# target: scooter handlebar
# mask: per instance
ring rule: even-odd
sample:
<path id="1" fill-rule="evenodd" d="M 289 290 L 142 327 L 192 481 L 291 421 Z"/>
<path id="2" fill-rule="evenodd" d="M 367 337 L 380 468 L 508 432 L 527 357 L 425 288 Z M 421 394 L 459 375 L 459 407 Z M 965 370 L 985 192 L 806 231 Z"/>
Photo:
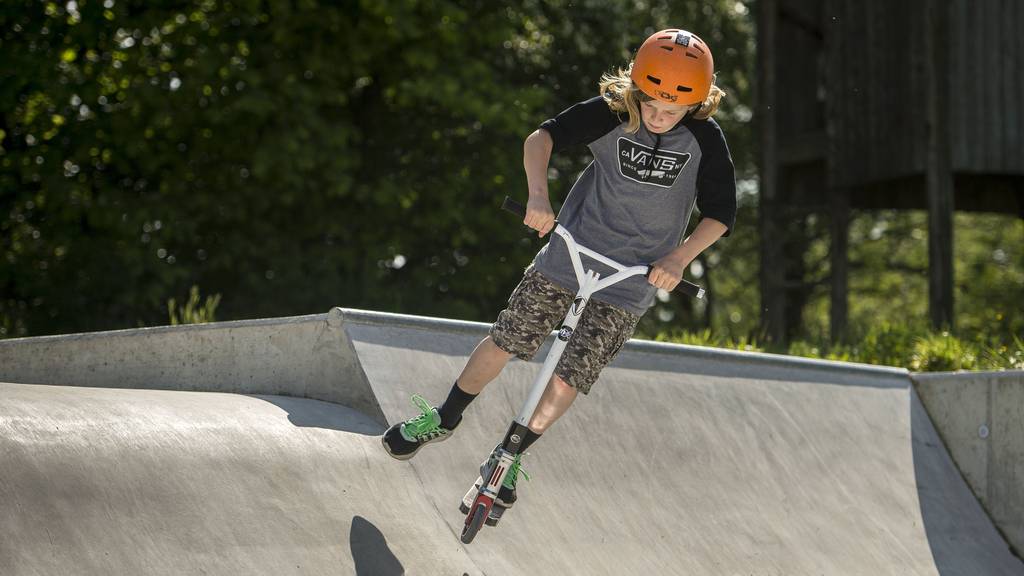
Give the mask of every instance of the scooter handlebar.
<path id="1" fill-rule="evenodd" d="M 705 290 L 700 286 L 683 278 L 673 291 L 677 292 L 681 292 L 689 296 L 699 299 L 703 298 L 705 294 Z M 526 206 L 511 198 L 506 196 L 502 204 L 501 208 L 522 218 L 526 218 Z M 649 278 L 652 268 L 649 264 L 647 267 L 647 277 Z"/>
<path id="2" fill-rule="evenodd" d="M 678 285 L 673 290 L 673 292 L 680 292 L 697 299 L 702 299 L 705 294 L 705 290 L 700 286 L 685 279 L 681 279 Z M 653 267 L 648 264 L 646 277 L 650 277 Z"/>
<path id="3" fill-rule="evenodd" d="M 521 217 L 522 218 L 526 218 L 526 206 L 507 196 L 506 196 L 501 207 L 504 210 Z"/>

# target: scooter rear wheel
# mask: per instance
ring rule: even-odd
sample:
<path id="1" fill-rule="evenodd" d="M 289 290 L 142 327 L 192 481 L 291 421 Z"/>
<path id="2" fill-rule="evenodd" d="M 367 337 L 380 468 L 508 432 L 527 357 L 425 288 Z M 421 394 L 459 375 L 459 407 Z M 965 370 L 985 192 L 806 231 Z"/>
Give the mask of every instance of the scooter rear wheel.
<path id="1" fill-rule="evenodd" d="M 470 544 L 478 533 L 487 518 L 488 512 L 488 508 L 486 503 L 477 501 L 475 506 L 465 524 L 461 536 L 461 541 L 465 544 Z"/>

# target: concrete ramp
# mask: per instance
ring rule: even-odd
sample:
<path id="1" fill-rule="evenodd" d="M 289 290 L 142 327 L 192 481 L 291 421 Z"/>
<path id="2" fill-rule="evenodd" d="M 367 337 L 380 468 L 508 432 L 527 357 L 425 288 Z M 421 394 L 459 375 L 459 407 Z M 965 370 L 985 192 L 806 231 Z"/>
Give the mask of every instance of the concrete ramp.
<path id="1" fill-rule="evenodd" d="M 382 425 L 351 409 L 317 400 L 215 393 L 0 384 L 0 575 L 158 575 L 217 574 L 316 575 L 481 574 L 424 493 L 414 470 L 383 455 L 379 441 Z"/>
<path id="2" fill-rule="evenodd" d="M 0 574 L 486 574 L 907 575 L 1024 575 L 1024 565 L 1012 555 L 962 480 L 928 419 L 904 371 L 631 341 L 594 388 L 532 448 L 524 464 L 534 480 L 520 482 L 520 500 L 497 528 L 485 527 L 471 546 L 461 545 L 459 500 L 518 409 L 540 363 L 514 361 L 471 407 L 456 435 L 405 463 L 387 458 L 379 444 L 380 413 L 391 423 L 413 414 L 408 397 L 414 392 L 440 403 L 476 342 L 486 333 L 486 325 L 345 310 L 309 322 L 332 321 L 350 358 L 340 362 L 370 414 L 329 402 L 280 396 L 0 383 Z M 337 399 L 352 398 L 342 382 L 331 384 Z M 236 329 L 234 340 L 266 337 Z M 274 384 L 288 394 L 287 379 Z M 367 382 L 374 401 L 364 399 Z"/>
<path id="3" fill-rule="evenodd" d="M 1022 575 L 1024 567 L 1011 553 L 953 466 L 903 370 L 805 360 L 632 341 L 603 375 L 590 395 L 583 398 L 535 444 L 524 463 L 534 480 L 520 483 L 521 500 L 497 529 L 483 529 L 468 551 L 488 574 L 639 574 L 812 575 L 823 574 Z M 346 324 L 363 367 L 389 422 L 412 415 L 407 396 L 416 391 L 439 403 L 487 326 L 350 312 Z M 454 533 L 464 519 L 455 509 L 459 498 L 476 475 L 475 466 L 501 438 L 521 404 L 546 348 L 533 363 L 514 361 L 467 411 L 466 420 L 450 441 L 424 450 L 411 463 L 430 498 Z"/>

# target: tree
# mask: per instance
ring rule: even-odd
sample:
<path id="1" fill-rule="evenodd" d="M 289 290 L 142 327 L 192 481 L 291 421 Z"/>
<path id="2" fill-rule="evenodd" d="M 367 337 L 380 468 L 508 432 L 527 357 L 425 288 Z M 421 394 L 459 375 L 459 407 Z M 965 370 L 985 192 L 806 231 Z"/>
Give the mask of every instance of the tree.
<path id="1" fill-rule="evenodd" d="M 492 318 L 538 245 L 496 208 L 501 196 L 523 193 L 521 141 L 543 119 L 594 93 L 600 73 L 627 62 L 632 48 L 657 27 L 683 20 L 716 46 L 721 80 L 736 102 L 744 102 L 750 51 L 749 24 L 736 3 L 692 4 L 651 3 L 645 10 L 626 2 L 524 2 L 510 7 L 488 2 L 406 1 L 323 3 L 308 0 L 291 3 L 243 1 L 43 3 L 25 0 L 5 4 L 0 52 L 4 70 L 0 186 L 0 234 L 5 260 L 0 275 L 0 331 L 18 335 L 123 327 L 165 321 L 164 303 L 195 285 L 224 297 L 218 311 L 223 319 L 316 312 L 340 305 L 479 319 Z M 556 159 L 553 192 L 557 203 L 587 159 L 584 150 Z M 748 157 L 742 107 L 722 116 L 741 170 Z"/>

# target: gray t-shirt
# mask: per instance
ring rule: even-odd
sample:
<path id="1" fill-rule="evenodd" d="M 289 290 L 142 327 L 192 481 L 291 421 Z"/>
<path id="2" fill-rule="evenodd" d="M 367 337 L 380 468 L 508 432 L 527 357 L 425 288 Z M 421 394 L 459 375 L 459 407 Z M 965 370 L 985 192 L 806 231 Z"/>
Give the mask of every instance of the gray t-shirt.
<path id="1" fill-rule="evenodd" d="M 555 152 L 576 144 L 587 144 L 594 158 L 572 187 L 558 215 L 559 223 L 572 234 L 576 242 L 627 266 L 652 264 L 675 249 L 681 243 L 695 203 L 702 216 L 720 221 L 731 230 L 734 224 L 736 209 L 734 168 L 723 133 L 715 120 L 684 119 L 668 132 L 658 135 L 651 133 L 642 125 L 635 135 L 625 132 L 626 124 L 600 96 L 575 105 L 540 125 L 552 136 Z M 653 304 L 656 290 L 642 275 L 618 283 L 595 294 L 594 298 L 641 315 Z M 549 243 L 537 254 L 534 264 L 538 271 L 555 283 L 573 291 L 579 288 L 565 243 L 559 235 L 552 234 Z M 612 269 L 584 256 L 582 260 L 585 269 L 593 269 L 605 277 L 613 273 Z"/>

